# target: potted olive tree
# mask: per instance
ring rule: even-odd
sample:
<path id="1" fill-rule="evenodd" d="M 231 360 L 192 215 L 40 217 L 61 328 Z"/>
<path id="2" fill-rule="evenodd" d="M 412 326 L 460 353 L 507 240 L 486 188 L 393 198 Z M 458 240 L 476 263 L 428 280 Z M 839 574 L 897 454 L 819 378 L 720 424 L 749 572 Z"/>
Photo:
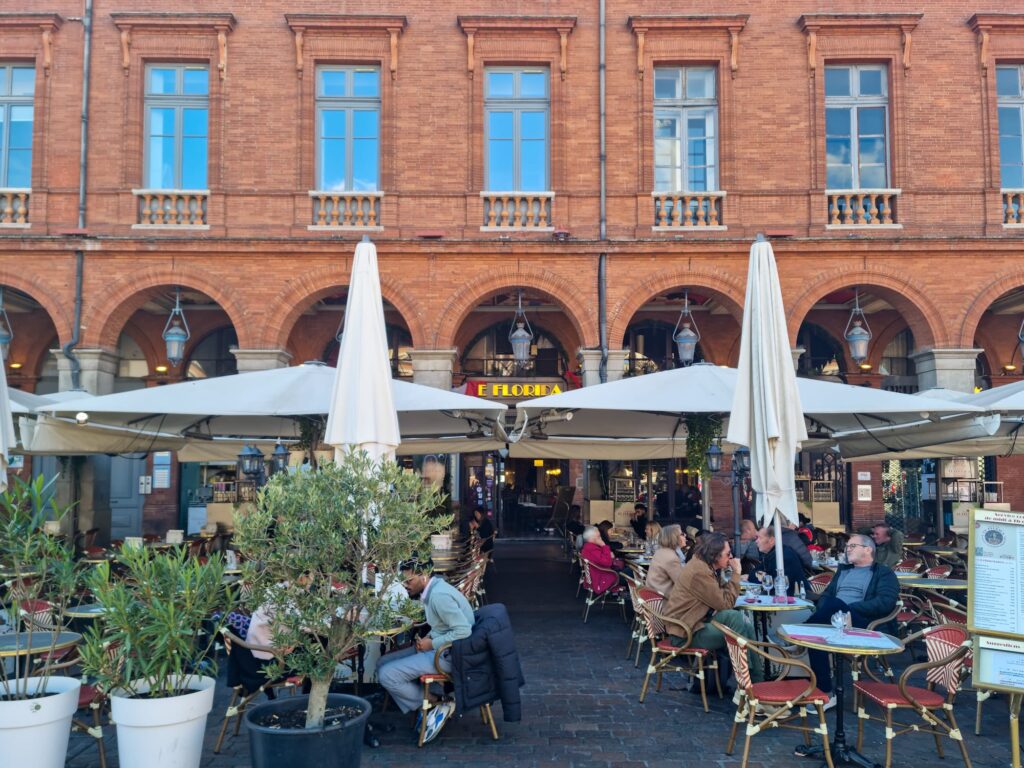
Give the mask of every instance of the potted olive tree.
<path id="1" fill-rule="evenodd" d="M 376 462 L 363 452 L 349 452 L 337 463 L 325 463 L 316 471 L 275 475 L 262 491 L 254 510 L 236 520 L 236 542 L 247 557 L 244 578 L 251 586 L 250 604 L 271 617 L 273 645 L 287 653 L 267 674 L 276 677 L 287 669 L 311 680 L 310 696 L 282 699 L 251 708 L 246 713 L 254 768 L 291 764 L 358 767 L 370 704 L 363 699 L 329 692 L 337 666 L 363 643 L 377 641 L 380 631 L 406 622 L 414 608 L 405 598 L 394 599 L 400 561 L 429 552 L 429 536 L 448 526 L 451 517 L 429 515 L 441 500 L 440 494 L 391 461 Z"/>
<path id="2" fill-rule="evenodd" d="M 47 520 L 61 520 L 71 507 L 60 508 L 54 499 L 52 479 L 48 484 L 41 475 L 31 482 L 13 476 L 10 486 L 0 496 L 0 632 L 0 646 L 39 649 L 30 659 L 0 658 L 0 755 L 12 765 L 29 765 L 54 768 L 64 765 L 81 680 L 52 674 L 51 665 L 40 660 L 56 662 L 58 657 L 72 652 L 68 641 L 73 637 L 62 632 L 65 609 L 79 587 L 72 543 L 44 532 Z"/>
<path id="3" fill-rule="evenodd" d="M 83 668 L 111 698 L 111 719 L 116 723 L 119 757 L 121 768 L 195 768 L 200 762 L 207 716 L 212 707 L 217 671 L 211 654 L 220 626 L 210 618 L 218 611 L 226 614 L 233 600 L 223 581 L 224 563 L 218 554 L 205 562 L 188 556 L 186 548 L 164 553 L 145 546 L 123 546 L 117 558 L 125 572 L 119 577 L 111 577 L 109 562 L 99 564 L 85 580 L 103 611 L 86 634 L 82 649 Z"/>

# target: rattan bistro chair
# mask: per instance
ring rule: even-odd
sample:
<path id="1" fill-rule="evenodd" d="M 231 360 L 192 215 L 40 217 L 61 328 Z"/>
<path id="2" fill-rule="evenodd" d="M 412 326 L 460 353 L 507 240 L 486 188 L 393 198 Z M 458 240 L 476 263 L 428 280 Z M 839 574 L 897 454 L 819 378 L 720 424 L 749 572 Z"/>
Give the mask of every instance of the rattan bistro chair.
<path id="1" fill-rule="evenodd" d="M 420 681 L 423 687 L 422 704 L 422 715 L 420 719 L 420 726 L 418 736 L 418 747 L 423 747 L 428 719 L 427 714 L 432 705 L 429 699 L 430 685 L 439 684 L 443 686 L 452 682 L 451 676 L 440 669 L 439 660 L 443 651 L 451 647 L 452 643 L 445 643 L 435 650 L 434 659 L 435 672 L 426 674 L 420 676 Z M 480 713 L 483 724 L 489 726 L 493 740 L 498 741 L 499 737 L 490 703 L 480 706 Z"/>
<path id="2" fill-rule="evenodd" d="M 588 621 L 590 608 L 598 602 L 602 608 L 610 597 L 621 609 L 623 620 L 626 621 L 625 606 L 625 588 L 617 583 L 618 572 L 595 564 L 586 559 L 581 557 L 583 587 L 586 593 L 585 598 L 585 606 L 583 616 L 584 624 Z M 592 577 L 595 571 L 608 573 L 613 575 L 617 578 L 608 588 L 601 592 L 595 592 Z"/>
<path id="3" fill-rule="evenodd" d="M 824 754 L 827 766 L 833 768 L 824 708 L 830 696 L 818 689 L 815 675 L 809 665 L 789 657 L 781 647 L 744 638 L 718 622 L 711 623 L 724 634 L 737 683 L 737 708 L 725 753 L 732 754 L 740 724 L 745 722 L 745 739 L 741 768 L 747 768 L 752 736 L 770 728 L 783 728 L 803 733 L 805 746 L 811 744 L 811 734 L 820 734 L 824 747 Z M 754 683 L 750 675 L 748 651 L 759 655 L 780 672 L 776 680 Z M 807 672 L 807 678 L 783 679 L 788 668 L 796 668 Z M 818 713 L 819 727 L 811 727 L 808 722 L 808 714 L 811 707 Z M 778 651 L 780 655 L 772 655 L 769 650 Z M 799 716 L 800 724 L 794 723 Z"/>
<path id="4" fill-rule="evenodd" d="M 640 607 L 651 648 L 651 658 L 647 668 L 639 700 L 643 703 L 648 690 L 651 676 L 656 675 L 656 691 L 661 692 L 662 679 L 665 672 L 678 672 L 698 682 L 705 713 L 709 712 L 706 689 L 706 671 L 711 671 L 714 675 L 719 698 L 724 697 L 718 671 L 718 664 L 714 653 L 706 649 L 692 646 L 691 634 L 687 632 L 685 645 L 677 647 L 668 640 L 664 616 L 661 612 L 666 598 L 654 590 L 646 587 L 639 590 Z"/>
<path id="5" fill-rule="evenodd" d="M 885 723 L 886 751 L 885 768 L 892 767 L 892 741 L 896 736 L 911 732 L 929 733 L 934 736 L 939 757 L 944 757 L 941 737 L 945 736 L 958 743 L 966 768 L 972 768 L 967 749 L 956 721 L 953 710 L 954 700 L 966 675 L 966 659 L 970 651 L 970 634 L 964 626 L 943 625 L 928 628 L 908 638 L 907 643 L 920 638 L 924 640 L 928 657 L 928 662 L 908 666 L 896 684 L 862 680 L 855 683 L 855 706 L 858 716 L 858 734 L 857 749 L 861 750 L 863 739 L 863 724 L 866 719 Z M 912 710 L 925 724 L 894 722 L 895 710 Z M 910 677 L 923 670 L 926 674 L 926 688 L 909 685 Z M 864 705 L 868 700 L 876 704 L 884 710 L 884 718 L 869 715 Z M 945 689 L 945 696 L 935 690 L 937 686 Z"/>

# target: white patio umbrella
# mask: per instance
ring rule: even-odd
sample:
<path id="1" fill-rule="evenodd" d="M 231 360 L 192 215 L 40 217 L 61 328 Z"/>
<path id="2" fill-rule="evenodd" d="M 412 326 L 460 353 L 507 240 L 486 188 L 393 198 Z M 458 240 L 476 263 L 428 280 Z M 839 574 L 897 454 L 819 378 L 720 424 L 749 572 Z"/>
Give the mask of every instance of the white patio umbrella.
<path id="1" fill-rule="evenodd" d="M 401 440 L 398 418 L 390 387 L 391 373 L 375 245 L 365 236 L 356 248 L 344 318 L 344 334 L 341 342 L 335 379 L 328 414 L 324 442 L 335 447 L 336 460 L 348 449 L 364 450 L 377 460 L 393 455 Z"/>
<path id="2" fill-rule="evenodd" d="M 6 490 L 8 483 L 7 479 L 8 457 L 10 453 L 16 446 L 16 438 L 14 430 L 11 402 L 6 379 L 5 367 L 0 360 L 0 491 Z"/>
<path id="3" fill-rule="evenodd" d="M 777 576 L 784 576 L 782 541 L 782 517 L 796 523 L 798 519 L 794 468 L 795 454 L 808 437 L 793 365 L 777 267 L 770 243 L 760 235 L 751 247 L 737 378 L 727 437 L 730 442 L 748 446 L 750 453 L 750 483 L 757 496 L 757 515 L 762 524 L 774 519 Z"/>

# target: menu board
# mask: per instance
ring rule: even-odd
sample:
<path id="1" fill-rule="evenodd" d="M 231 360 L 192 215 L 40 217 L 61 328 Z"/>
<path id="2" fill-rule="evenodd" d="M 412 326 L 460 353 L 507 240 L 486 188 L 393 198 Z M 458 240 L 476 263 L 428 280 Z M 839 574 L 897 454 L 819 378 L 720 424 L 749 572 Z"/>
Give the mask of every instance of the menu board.
<path id="1" fill-rule="evenodd" d="M 976 687 L 1014 692 L 1024 691 L 1024 641 L 981 636 L 976 638 L 974 682 Z"/>
<path id="2" fill-rule="evenodd" d="M 995 636 L 1024 639 L 1024 513 L 982 509 L 972 510 L 969 549 L 969 571 L 968 624 L 971 631 Z"/>

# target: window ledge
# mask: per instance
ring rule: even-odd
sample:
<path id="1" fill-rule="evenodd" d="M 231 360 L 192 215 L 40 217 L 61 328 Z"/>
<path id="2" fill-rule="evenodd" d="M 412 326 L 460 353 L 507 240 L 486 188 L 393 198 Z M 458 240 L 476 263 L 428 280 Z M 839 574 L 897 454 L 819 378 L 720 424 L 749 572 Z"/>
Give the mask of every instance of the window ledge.
<path id="1" fill-rule="evenodd" d="M 726 197 L 728 193 L 725 191 L 704 191 L 667 190 L 663 191 L 653 191 L 650 193 L 652 197 Z"/>
<path id="2" fill-rule="evenodd" d="M 892 224 L 851 224 L 825 225 L 825 230 L 871 231 L 880 230 L 898 230 L 903 229 L 903 224 L 894 223 Z"/>
<path id="3" fill-rule="evenodd" d="M 555 232 L 555 227 L 510 226 L 480 226 L 480 232 L 496 233 L 519 232 L 527 233 L 532 232 Z"/>
<path id="4" fill-rule="evenodd" d="M 25 230 L 31 228 L 31 223 L 0 223 L 0 229 L 19 230 Z"/>
<path id="5" fill-rule="evenodd" d="M 380 198 L 386 194 L 382 191 L 342 191 L 320 190 L 308 190 L 309 197 L 373 197 Z"/>
<path id="6" fill-rule="evenodd" d="M 553 198 L 556 192 L 550 191 L 526 192 L 521 191 L 481 191 L 479 194 L 480 198 L 491 197 L 499 198 L 504 197 L 536 197 Z"/>
<path id="7" fill-rule="evenodd" d="M 694 233 L 716 231 L 716 232 L 727 231 L 728 227 L 724 225 L 707 225 L 703 226 L 693 225 L 688 226 L 652 226 L 651 231 L 657 233 L 667 233 L 671 234 Z"/>
<path id="8" fill-rule="evenodd" d="M 308 225 L 306 229 L 312 232 L 334 232 L 343 231 L 366 232 L 380 232 L 384 231 L 384 226 L 335 225 Z"/>
<path id="9" fill-rule="evenodd" d="M 179 225 L 167 224 L 132 224 L 132 230 L 150 230 L 173 231 L 206 231 L 210 229 L 210 226 L 205 224 L 201 225 L 183 224 Z"/>
<path id="10" fill-rule="evenodd" d="M 1024 229 L 1024 223 L 1012 224 L 1005 223 L 1002 225 L 1004 229 L 1015 230 L 1019 230 Z M 9 226 L 17 226 L 15 225 L 6 225 Z M 26 225 L 19 225 L 22 226 L 28 226 Z"/>

